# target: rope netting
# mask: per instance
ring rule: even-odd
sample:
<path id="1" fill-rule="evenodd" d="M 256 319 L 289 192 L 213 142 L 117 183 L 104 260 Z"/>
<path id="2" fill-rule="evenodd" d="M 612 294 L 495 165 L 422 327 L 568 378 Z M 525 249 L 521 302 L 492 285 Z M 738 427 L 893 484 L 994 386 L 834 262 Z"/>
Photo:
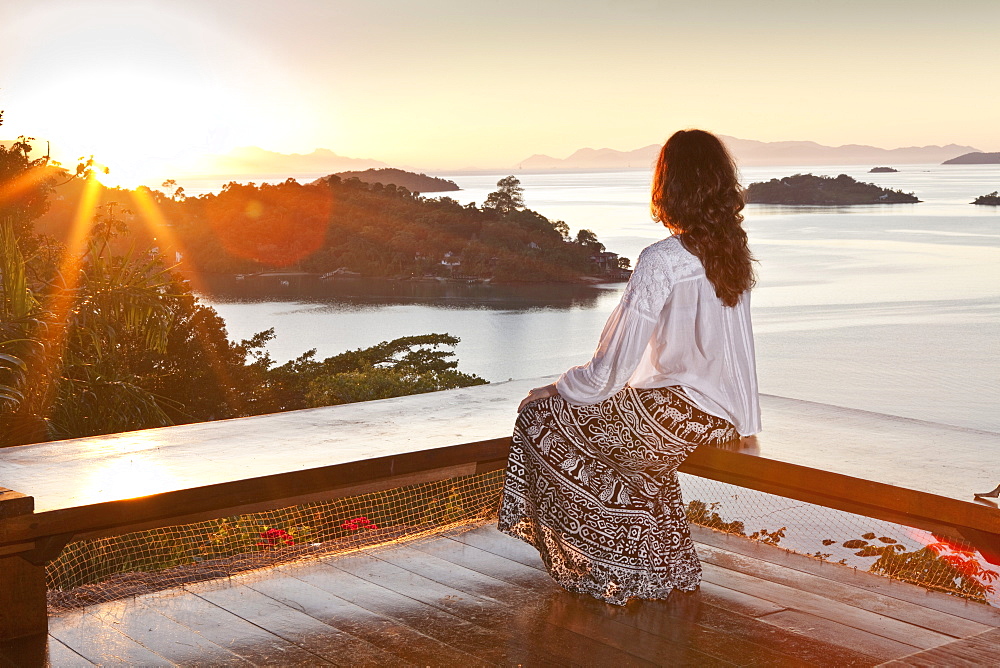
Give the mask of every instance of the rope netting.
<path id="1" fill-rule="evenodd" d="M 917 529 L 691 475 L 679 474 L 690 521 L 716 530 L 757 540 L 824 561 L 829 561 L 969 599 L 1000 607 L 1000 595 L 995 584 L 1000 574 L 1000 566 L 989 564 L 971 544 Z"/>
<path id="2" fill-rule="evenodd" d="M 504 474 L 499 471 L 267 511 L 70 543 L 46 569 L 49 611 L 55 613 L 101 602 L 115 600 L 295 561 L 364 549 L 374 549 L 439 533 L 456 527 L 479 525 L 495 515 Z"/>
<path id="3" fill-rule="evenodd" d="M 352 497 L 72 543 L 47 568 L 48 604 L 53 613 L 291 562 L 363 549 L 373 550 L 459 528 L 476 526 L 495 518 L 504 475 L 499 471 L 436 482 L 425 483 Z M 982 602 L 1000 605 L 993 583 L 998 573 L 971 546 L 942 538 L 926 532 L 702 478 L 680 474 L 689 519 L 696 524 L 811 556 Z"/>

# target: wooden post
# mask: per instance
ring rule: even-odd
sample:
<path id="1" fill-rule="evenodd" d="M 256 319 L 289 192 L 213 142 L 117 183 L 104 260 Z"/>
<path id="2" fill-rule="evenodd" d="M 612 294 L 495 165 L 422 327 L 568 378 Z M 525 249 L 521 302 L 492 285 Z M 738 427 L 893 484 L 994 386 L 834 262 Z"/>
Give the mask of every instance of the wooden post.
<path id="1" fill-rule="evenodd" d="M 30 563 L 24 556 L 24 551 L 0 555 L 0 641 L 18 639 L 47 633 L 47 619 L 45 565 Z M 33 497 L 0 487 L 0 526 L 9 518 L 33 513 L 34 501 Z"/>

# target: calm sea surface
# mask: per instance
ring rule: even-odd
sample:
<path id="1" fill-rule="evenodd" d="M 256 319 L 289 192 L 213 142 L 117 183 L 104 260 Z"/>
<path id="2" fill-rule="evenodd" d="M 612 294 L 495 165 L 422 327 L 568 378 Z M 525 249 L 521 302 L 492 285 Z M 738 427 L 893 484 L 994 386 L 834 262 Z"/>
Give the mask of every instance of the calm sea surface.
<path id="1" fill-rule="evenodd" d="M 798 173 L 840 174 L 918 194 L 922 204 L 821 208 L 748 205 L 746 223 L 759 266 L 759 283 L 752 296 L 760 387 L 766 393 L 1000 433 L 1000 208 L 969 205 L 975 197 L 1000 189 L 1000 166 L 923 166 L 902 166 L 899 173 L 867 174 L 867 168 L 747 168 L 743 183 Z M 605 320 L 619 299 L 622 285 L 596 290 L 544 290 L 338 281 L 341 297 L 248 302 L 211 298 L 236 338 L 273 326 L 278 334 L 270 350 L 277 360 L 289 359 L 312 347 L 325 356 L 408 334 L 446 332 L 459 336 L 460 368 L 494 381 L 555 374 L 589 359 Z M 682 474 L 684 497 L 709 502 L 726 519 L 742 519 L 748 531 L 783 529 L 782 547 L 867 569 L 873 561 L 840 544 L 868 532 L 893 538 L 910 551 L 937 540 L 928 533 Z M 663 229 L 648 218 L 648 171 L 520 175 L 527 205 L 552 219 L 565 220 L 573 230 L 590 227 L 612 251 L 635 259 L 642 248 L 663 237 Z M 464 188 L 450 197 L 481 203 L 504 174 L 472 175 L 446 175 Z M 983 453 L 983 466 L 995 466 L 997 453 Z M 189 193 L 221 184 L 184 184 Z M 986 596 L 993 605 L 1000 605 L 999 591 Z M 997 568 L 979 559 L 981 567 Z"/>
<path id="2" fill-rule="evenodd" d="M 798 173 L 848 174 L 861 180 L 916 193 L 922 204 L 821 208 L 748 205 L 746 226 L 759 264 L 759 283 L 752 296 L 761 390 L 766 393 L 992 431 L 1000 431 L 1000 208 L 969 205 L 974 197 L 1000 189 L 1000 166 L 901 166 L 898 173 L 868 174 L 866 167 L 746 168 L 743 183 Z M 383 285 L 345 292 L 342 297 L 246 302 L 211 296 L 208 300 L 226 320 L 231 336 L 241 339 L 270 326 L 277 330 L 271 353 L 280 362 L 315 347 L 322 357 L 409 334 L 448 332 L 463 339 L 457 350 L 461 369 L 494 381 L 554 374 L 588 360 L 604 322 L 620 296 L 621 285 L 580 293 L 570 290 L 550 301 L 530 292 L 474 290 L 387 295 Z M 603 173 L 520 174 L 527 206 L 576 229 L 591 228 L 610 250 L 635 259 L 642 248 L 664 236 L 663 228 L 650 220 L 648 209 L 649 171 L 620 171 Z M 448 195 L 460 201 L 481 203 L 504 174 L 446 175 L 464 189 Z M 192 182 L 183 184 L 192 194 L 218 185 Z"/>

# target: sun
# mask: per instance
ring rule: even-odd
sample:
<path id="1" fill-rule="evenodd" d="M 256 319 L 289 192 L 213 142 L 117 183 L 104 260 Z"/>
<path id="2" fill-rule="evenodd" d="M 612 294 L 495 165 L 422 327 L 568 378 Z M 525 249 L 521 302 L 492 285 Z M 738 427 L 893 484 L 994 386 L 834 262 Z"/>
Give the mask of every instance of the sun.
<path id="1" fill-rule="evenodd" d="M 31 34 L 16 52 L 18 61 L 3 86 L 8 121 L 18 115 L 18 129 L 50 144 L 53 157 L 72 171 L 80 157 L 93 156 L 96 162 L 109 168 L 110 174 L 99 176 L 105 184 L 131 187 L 158 178 L 157 184 L 176 175 L 176 167 L 201 155 L 228 150 L 253 127 L 247 115 L 238 112 L 247 107 L 244 92 L 226 84 L 220 68 L 205 61 L 201 46 L 224 42 L 223 38 L 179 9 L 153 4 L 98 1 L 91 3 L 27 8 L 14 35 Z M 45 25 L 41 33 L 32 26 Z"/>
<path id="2" fill-rule="evenodd" d="M 53 151 L 67 168 L 74 169 L 77 158 L 93 156 L 96 162 L 108 168 L 110 173 L 98 176 L 107 185 L 132 187 L 156 178 L 170 178 L 171 168 L 213 149 L 213 132 L 232 103 L 224 99 L 220 92 L 163 72 L 152 77 L 139 69 L 115 63 L 98 64 L 50 83 L 52 94 L 73 102 L 74 111 L 70 114 L 54 114 L 47 124 Z"/>
<path id="3" fill-rule="evenodd" d="M 4 56 L 0 65 L 0 108 L 6 112 L 3 132 L 28 135 L 50 143 L 53 158 L 72 170 L 80 157 L 91 157 L 111 171 L 100 179 L 108 185 L 132 186 L 143 184 L 157 186 L 167 179 L 212 173 L 214 162 L 206 157 L 227 153 L 240 146 L 257 146 L 278 151 L 301 150 L 313 145 L 315 129 L 330 126 L 329 113 L 320 118 L 305 101 L 313 92 L 314 80 L 305 80 L 281 58 L 245 36 L 231 23 L 180 2 L 136 2 L 129 0 L 54 0 L 25 4 L 3 24 Z"/>

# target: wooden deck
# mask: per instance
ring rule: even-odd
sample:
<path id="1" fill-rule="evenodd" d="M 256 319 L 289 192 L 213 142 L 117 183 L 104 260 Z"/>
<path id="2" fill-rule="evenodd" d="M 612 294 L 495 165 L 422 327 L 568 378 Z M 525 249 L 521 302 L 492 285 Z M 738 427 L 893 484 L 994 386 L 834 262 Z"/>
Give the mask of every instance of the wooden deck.
<path id="1" fill-rule="evenodd" d="M 425 543 L 316 562 L 101 606 L 52 619 L 47 645 L 18 640 L 0 644 L 0 665 L 175 664 L 359 665 L 546 664 L 569 665 L 693 664 L 871 665 L 898 659 L 920 665 L 995 665 L 1000 611 L 743 540 L 696 529 L 707 580 L 700 594 L 620 609 L 564 592 L 549 581 L 531 548 L 486 529 Z M 0 632 L 10 638 L 45 637 L 44 566 L 66 542 L 286 506 L 495 470 L 504 465 L 515 403 L 537 379 L 342 406 L 0 449 L 0 487 L 0 512 Z M 698 448 L 681 470 L 700 476 L 967 539 L 979 545 L 987 559 L 1000 559 L 1000 515 L 995 502 L 971 502 L 971 492 L 993 488 L 996 471 L 982 464 L 982 453 L 1000 446 L 1000 435 L 767 396 L 762 398 L 768 433 L 735 449 Z"/>
<path id="2" fill-rule="evenodd" d="M 547 577 L 535 550 L 486 526 L 419 542 L 302 563 L 107 604 L 52 618 L 47 647 L 10 643 L 0 647 L 0 662 L 12 665 L 347 665 L 461 665 L 581 665 L 604 666 L 661 665 L 820 665 L 824 666 L 919 665 L 994 665 L 1000 644 L 1000 610 L 790 553 L 772 546 L 692 527 L 706 576 L 700 591 L 661 602 L 635 601 L 623 609 L 563 591 Z"/>

